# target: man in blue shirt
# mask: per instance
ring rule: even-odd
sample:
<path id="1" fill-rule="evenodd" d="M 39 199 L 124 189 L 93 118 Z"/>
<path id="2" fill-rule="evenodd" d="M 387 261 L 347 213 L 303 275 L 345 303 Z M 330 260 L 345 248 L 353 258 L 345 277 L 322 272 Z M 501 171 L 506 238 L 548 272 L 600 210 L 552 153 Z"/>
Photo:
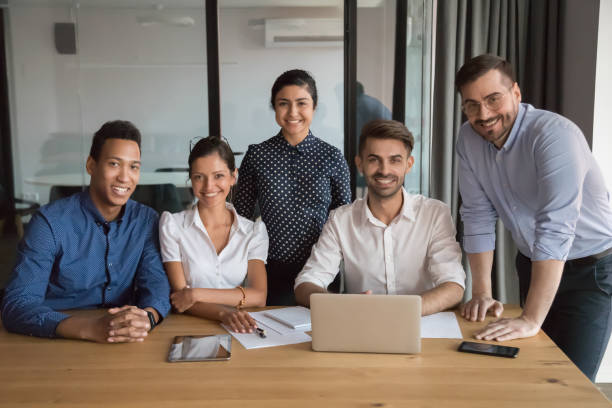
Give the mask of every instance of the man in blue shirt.
<path id="1" fill-rule="evenodd" d="M 95 133 L 86 166 L 91 179 L 88 190 L 44 206 L 32 218 L 25 237 L 19 244 L 16 265 L 2 303 L 2 322 L 7 330 L 36 336 L 73 338 L 112 343 L 142 341 L 150 330 L 169 312 L 169 285 L 161 263 L 158 247 L 157 229 L 158 217 L 154 210 L 129 199 L 137 185 L 140 173 L 140 132 L 128 121 L 114 121 L 106 123 Z M 99 307 L 108 309 L 102 317 L 90 318 L 70 315 L 57 310 Z"/>
<path id="2" fill-rule="evenodd" d="M 475 336 L 479 339 L 500 341 L 532 336 L 542 328 L 590 379 L 594 379 L 610 336 L 612 299 L 612 210 L 603 177 L 579 128 L 562 116 L 521 103 L 521 94 L 510 63 L 496 56 L 481 55 L 467 62 L 457 73 L 455 84 L 462 97 L 462 108 L 468 120 L 460 129 L 456 149 L 459 171 L 459 183 L 462 200 L 461 213 L 464 224 L 464 248 L 468 255 L 472 272 L 473 298 L 461 308 L 463 316 L 472 321 L 482 321 L 488 311 L 499 317 L 504 307 L 492 297 L 491 280 L 496 222 L 498 215 L 511 233 L 519 251 L 516 259 L 523 313 L 517 318 L 499 320 L 488 325 Z"/>

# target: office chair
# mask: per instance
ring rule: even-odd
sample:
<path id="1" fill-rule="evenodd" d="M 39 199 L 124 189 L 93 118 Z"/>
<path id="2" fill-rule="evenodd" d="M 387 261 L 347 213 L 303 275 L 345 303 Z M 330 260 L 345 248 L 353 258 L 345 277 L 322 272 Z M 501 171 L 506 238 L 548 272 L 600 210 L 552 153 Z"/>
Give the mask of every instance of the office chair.
<path id="1" fill-rule="evenodd" d="M 4 233 L 5 226 L 9 228 L 14 225 L 18 238 L 21 239 L 24 234 L 24 225 L 22 219 L 23 216 L 34 214 L 40 207 L 38 203 L 9 196 L 3 185 L 0 185 L 0 236 Z M 6 224 L 8 220 L 10 224 Z"/>
<path id="2" fill-rule="evenodd" d="M 154 184 L 152 185 L 138 185 L 131 197 L 131 199 L 146 205 L 152 208 L 161 214 L 164 211 L 168 211 L 172 213 L 178 212 L 183 210 L 177 189 L 177 187 L 173 184 Z"/>
<path id="3" fill-rule="evenodd" d="M 192 204 L 194 200 L 194 196 L 192 188 L 187 186 L 183 187 L 176 187 L 177 192 L 182 209 L 181 210 L 188 208 Z M 174 172 L 183 172 L 188 173 L 190 168 L 180 167 L 167 167 L 165 168 L 161 168 L 155 169 L 155 172 L 161 172 L 165 173 Z"/>
<path id="4" fill-rule="evenodd" d="M 50 190 L 49 202 L 57 201 L 56 200 L 68 197 L 74 194 L 85 190 L 86 186 L 73 186 L 53 185 Z"/>

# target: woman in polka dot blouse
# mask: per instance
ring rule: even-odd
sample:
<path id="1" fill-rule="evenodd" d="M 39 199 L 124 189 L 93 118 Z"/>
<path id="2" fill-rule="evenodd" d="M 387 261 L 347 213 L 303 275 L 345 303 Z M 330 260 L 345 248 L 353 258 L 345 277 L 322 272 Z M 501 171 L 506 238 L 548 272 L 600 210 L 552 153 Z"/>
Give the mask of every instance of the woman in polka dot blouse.
<path id="1" fill-rule="evenodd" d="M 250 145 L 240 167 L 237 192 L 234 202 L 237 212 L 246 218 L 253 219 L 257 202 L 269 235 L 270 243 L 267 264 L 268 294 L 267 305 L 295 305 L 293 289 L 294 280 L 309 256 L 313 245 L 317 241 L 330 210 L 349 203 L 351 197 L 348 166 L 340 150 L 314 136 L 309 129 L 317 103 L 317 93 L 315 81 L 306 71 L 296 69 L 285 72 L 277 78 L 272 88 L 270 101 L 275 113 L 277 122 L 281 128 L 277 135 L 259 144 Z"/>

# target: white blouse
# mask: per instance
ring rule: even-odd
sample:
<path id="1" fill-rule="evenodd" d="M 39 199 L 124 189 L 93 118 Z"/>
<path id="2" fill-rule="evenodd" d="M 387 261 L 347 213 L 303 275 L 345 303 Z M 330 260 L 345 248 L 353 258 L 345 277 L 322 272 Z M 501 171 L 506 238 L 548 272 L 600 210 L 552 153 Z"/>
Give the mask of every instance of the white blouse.
<path id="1" fill-rule="evenodd" d="M 243 284 L 247 274 L 248 260 L 257 259 L 266 262 L 268 249 L 268 236 L 264 223 L 260 221 L 254 222 L 238 215 L 231 203 L 226 203 L 226 207 L 234 213 L 234 220 L 230 230 L 229 240 L 225 248 L 217 255 L 215 247 L 202 222 L 196 204 L 190 209 L 174 214 L 165 211 L 161 216 L 159 227 L 162 262 L 181 262 L 187 284 L 194 288 L 206 288 L 225 289 L 234 288 Z"/>

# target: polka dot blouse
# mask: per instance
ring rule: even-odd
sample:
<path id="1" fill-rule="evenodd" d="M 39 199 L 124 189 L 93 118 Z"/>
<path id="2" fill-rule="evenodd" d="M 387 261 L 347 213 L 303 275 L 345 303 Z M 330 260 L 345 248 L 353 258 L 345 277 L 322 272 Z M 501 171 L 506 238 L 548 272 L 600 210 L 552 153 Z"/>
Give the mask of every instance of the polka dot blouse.
<path id="1" fill-rule="evenodd" d="M 256 202 L 259 203 L 262 218 L 267 228 L 270 242 L 268 259 L 290 263 L 302 263 L 306 261 L 314 244 L 317 240 L 326 221 L 330 210 L 349 203 L 351 198 L 348 165 L 339 149 L 315 137 L 310 132 L 304 140 L 296 146 L 289 144 L 280 133 L 260 144 L 250 145 L 239 169 L 238 187 L 234 205 L 239 214 L 252 220 Z"/>

